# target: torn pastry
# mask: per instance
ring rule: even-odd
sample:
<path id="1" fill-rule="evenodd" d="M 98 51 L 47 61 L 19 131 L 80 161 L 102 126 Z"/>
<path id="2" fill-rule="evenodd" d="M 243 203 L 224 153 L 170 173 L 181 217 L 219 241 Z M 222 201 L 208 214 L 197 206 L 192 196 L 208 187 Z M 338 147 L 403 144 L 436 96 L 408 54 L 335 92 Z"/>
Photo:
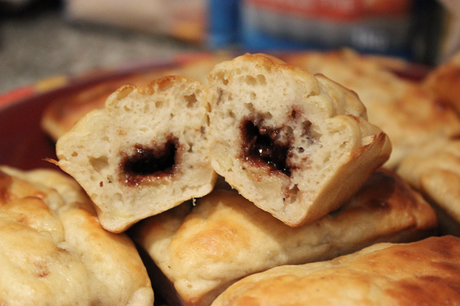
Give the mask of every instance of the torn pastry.
<path id="1" fill-rule="evenodd" d="M 389 138 L 380 128 L 368 122 L 365 108 L 355 93 L 321 75 L 313 75 L 302 69 L 286 64 L 276 58 L 262 54 L 254 55 L 247 54 L 215 66 L 208 78 L 211 108 L 210 119 L 210 151 L 213 169 L 250 201 L 290 226 L 297 226 L 314 221 L 340 206 L 355 193 L 375 169 L 382 165 L 389 157 L 391 150 Z"/>
<path id="2" fill-rule="evenodd" d="M 94 110 L 86 115 L 68 132 L 59 138 L 56 147 L 59 166 L 78 181 L 96 205 L 101 223 L 105 229 L 114 232 L 122 232 L 134 223 L 149 216 L 155 215 L 178 205 L 187 200 L 205 195 L 212 190 L 217 176 L 210 164 L 210 160 L 207 150 L 208 115 L 206 100 L 206 88 L 200 83 L 180 76 L 171 76 L 158 79 L 145 87 L 124 86 L 108 97 L 104 109 Z"/>

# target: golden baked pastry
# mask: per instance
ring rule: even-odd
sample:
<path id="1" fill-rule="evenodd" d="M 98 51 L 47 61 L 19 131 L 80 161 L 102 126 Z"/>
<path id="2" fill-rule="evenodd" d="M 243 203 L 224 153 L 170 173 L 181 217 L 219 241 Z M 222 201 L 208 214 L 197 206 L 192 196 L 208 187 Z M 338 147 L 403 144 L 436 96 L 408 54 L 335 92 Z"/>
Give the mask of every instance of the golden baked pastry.
<path id="1" fill-rule="evenodd" d="M 397 166 L 404 156 L 422 146 L 439 138 L 451 138 L 460 134 L 460 119 L 452 107 L 424 88 L 419 81 L 415 81 L 410 77 L 401 76 L 405 73 L 410 74 L 408 63 L 401 60 L 379 56 L 362 55 L 348 49 L 328 52 L 307 52 L 296 54 L 289 54 L 281 58 L 286 61 L 314 73 L 321 73 L 344 86 L 356 92 L 366 108 L 369 121 L 378 126 L 388 135 L 392 143 L 392 154 L 384 166 L 393 169 Z"/>
<path id="2" fill-rule="evenodd" d="M 426 77 L 423 81 L 423 86 L 428 90 L 434 93 L 434 94 L 439 100 L 449 104 L 455 108 L 460 113 L 460 52 L 457 52 L 446 62 L 433 69 Z"/>
<path id="3" fill-rule="evenodd" d="M 209 102 L 211 106 L 209 135 L 212 166 L 228 183 L 247 199 L 288 225 L 297 226 L 314 221 L 342 205 L 355 193 L 375 169 L 382 165 L 390 155 L 391 145 L 387 136 L 381 129 L 367 121 L 365 108 L 355 93 L 320 75 L 315 76 L 306 71 L 264 54 L 251 55 L 247 54 L 228 61 L 217 64 L 210 73 L 208 80 L 210 93 Z"/>
<path id="4" fill-rule="evenodd" d="M 169 76 L 157 80 L 144 87 L 124 86 L 110 96 L 107 101 L 104 109 L 94 110 L 86 115 L 68 132 L 58 139 L 56 146 L 59 167 L 76 179 L 95 203 L 102 226 L 112 232 L 122 232 L 141 219 L 160 213 L 195 197 L 203 196 L 212 190 L 217 176 L 211 167 L 207 147 L 208 118 L 206 98 L 206 89 L 201 83 L 180 76 Z"/>
<path id="5" fill-rule="evenodd" d="M 440 140 L 434 142 L 407 156 L 403 159 L 397 171 L 403 178 L 424 195 L 437 210 L 440 221 L 440 231 L 444 234 L 450 234 L 460 236 L 460 140 Z"/>
<path id="6" fill-rule="evenodd" d="M 384 241 L 400 242 L 421 239 L 434 232 L 437 221 L 434 211 L 419 195 L 397 176 L 387 170 L 381 169 L 376 172 L 370 178 L 345 206 L 313 223 L 298 227 L 290 227 L 254 205 L 234 191 L 216 189 L 210 194 L 196 201 L 195 205 L 186 203 L 162 214 L 144 220 L 134 226 L 130 231 L 130 236 L 145 249 L 161 271 L 152 278 L 160 282 L 153 285 L 154 290 L 169 301 L 168 305 L 190 305 L 199 306 L 210 305 L 215 297 L 240 278 L 280 265 L 295 264 L 324 260 L 355 251 L 374 243 Z"/>
<path id="7" fill-rule="evenodd" d="M 277 267 L 267 271 L 247 277 L 233 285 L 214 301 L 211 306 L 257 306 L 288 305 L 292 306 L 309 305 L 315 306 L 374 305 L 456 305 L 460 299 L 460 239 L 451 235 L 441 237 L 433 237 L 407 244 L 382 243 L 371 246 L 359 252 L 323 262 Z"/>
<path id="8" fill-rule="evenodd" d="M 95 212 L 89 199 L 77 183 L 62 173 L 52 170 L 37 170 L 25 172 L 17 169 L 1 166 L 0 174 L 0 304 L 9 305 L 143 305 L 152 306 L 154 299 L 152 287 L 146 270 L 133 242 L 124 234 L 113 234 L 106 231 L 100 225 Z"/>

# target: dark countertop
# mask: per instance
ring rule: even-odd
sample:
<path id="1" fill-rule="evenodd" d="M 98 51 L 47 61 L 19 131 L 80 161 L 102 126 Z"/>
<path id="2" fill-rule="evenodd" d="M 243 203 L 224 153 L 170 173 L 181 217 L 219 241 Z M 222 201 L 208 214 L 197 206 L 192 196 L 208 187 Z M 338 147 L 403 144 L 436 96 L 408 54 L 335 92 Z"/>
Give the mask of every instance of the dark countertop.
<path id="1" fill-rule="evenodd" d="M 197 46 L 193 46 L 167 37 L 106 26 L 70 22 L 64 18 L 60 11 L 53 10 L 30 16 L 18 18 L 4 18 L 0 24 L 0 95 L 11 90 L 28 85 L 40 80 L 60 75 L 81 73 L 98 68 L 113 68 L 131 62 L 142 62 L 161 59 L 161 57 L 172 55 L 176 53 L 200 50 Z"/>

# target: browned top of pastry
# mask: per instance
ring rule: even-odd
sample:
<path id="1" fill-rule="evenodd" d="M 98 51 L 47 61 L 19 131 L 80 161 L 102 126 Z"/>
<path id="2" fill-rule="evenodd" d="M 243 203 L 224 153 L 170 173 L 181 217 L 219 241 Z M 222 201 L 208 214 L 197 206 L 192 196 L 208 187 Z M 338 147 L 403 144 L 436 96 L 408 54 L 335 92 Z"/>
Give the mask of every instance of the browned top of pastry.
<path id="1" fill-rule="evenodd" d="M 0 287 L 1 302 L 7 305 L 75 305 L 79 304 L 92 305 L 153 305 L 153 293 L 146 270 L 132 241 L 125 235 L 114 235 L 102 229 L 91 203 L 86 195 L 76 182 L 59 172 L 50 170 L 37 170 L 26 172 L 7 167 L 0 167 L 0 260 L 2 283 Z"/>
<path id="2" fill-rule="evenodd" d="M 337 258 L 331 261 L 295 266 L 283 266 L 245 278 L 232 286 L 211 305 L 220 306 L 293 305 L 319 305 L 324 306 L 341 305 L 455 305 L 460 299 L 460 239 L 452 236 L 428 238 L 424 240 L 408 244 L 380 244 L 374 245 L 354 254 Z"/>
<path id="3" fill-rule="evenodd" d="M 216 296 L 232 283 L 245 276 L 284 264 L 298 264 L 329 259 L 358 250 L 373 243 L 384 241 L 399 242 L 410 241 L 424 237 L 433 231 L 436 225 L 435 213 L 422 197 L 397 176 L 390 172 L 382 169 L 374 173 L 355 196 L 341 209 L 322 218 L 314 223 L 295 228 L 287 226 L 266 212 L 259 209 L 236 192 L 215 190 L 209 195 L 198 200 L 195 207 L 183 205 L 167 212 L 141 222 L 135 229 L 133 236 L 150 255 L 175 288 L 185 305 L 209 305 Z"/>
<path id="4" fill-rule="evenodd" d="M 423 147 L 419 150 L 410 154 L 403 159 L 397 171 L 402 177 L 429 199 L 438 205 L 451 217 L 460 225 L 460 140 L 440 140 Z"/>
<path id="5" fill-rule="evenodd" d="M 446 62 L 432 70 L 423 81 L 423 85 L 430 91 L 440 100 L 452 105 L 460 113 L 460 52 L 459 52 Z"/>

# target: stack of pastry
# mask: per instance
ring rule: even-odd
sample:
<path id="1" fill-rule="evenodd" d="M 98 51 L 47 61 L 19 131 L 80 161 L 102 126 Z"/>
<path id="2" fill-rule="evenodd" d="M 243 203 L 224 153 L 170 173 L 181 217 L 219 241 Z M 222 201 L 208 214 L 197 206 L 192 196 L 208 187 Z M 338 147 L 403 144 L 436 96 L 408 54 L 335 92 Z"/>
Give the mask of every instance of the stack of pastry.
<path id="1" fill-rule="evenodd" d="M 291 270 L 303 270 L 309 263 L 327 260 L 382 242 L 400 243 L 419 240 L 434 234 L 437 227 L 436 214 L 422 196 L 393 172 L 381 168 L 390 158 L 391 138 L 379 127 L 368 120 L 366 108 L 356 93 L 322 75 L 315 75 L 271 56 L 248 54 L 214 65 L 205 84 L 183 77 L 166 77 L 158 79 L 146 86 L 123 86 L 108 97 L 104 109 L 95 110 L 86 115 L 69 131 L 59 138 L 56 149 L 59 167 L 73 177 L 91 197 L 102 225 L 107 231 L 118 233 L 125 231 L 146 251 L 156 267 L 151 279 L 156 292 L 167 300 L 169 305 L 211 305 L 218 296 L 224 294 L 215 301 L 230 301 L 234 291 L 225 289 L 241 279 L 279 267 L 288 271 L 284 279 L 296 277 Z M 376 246 L 356 255 L 371 265 L 374 257 L 360 254 L 374 254 L 378 258 L 388 256 L 394 249 L 385 244 Z M 428 249 L 435 243 L 448 244 L 457 252 L 460 243 L 455 237 L 406 246 L 402 249 Z M 308 293 L 300 281 L 295 287 L 296 296 Z M 281 293 L 283 282 L 266 285 Z M 424 277 L 439 276 L 439 269 L 432 269 Z M 257 298 L 243 298 L 242 305 L 251 305 Z M 355 263 L 345 258 L 323 265 L 334 265 L 338 262 Z M 456 258 L 449 258 L 452 267 L 460 264 Z M 434 258 L 427 256 L 419 264 L 427 263 Z M 363 271 L 370 279 L 375 275 Z"/>
<path id="2" fill-rule="evenodd" d="M 453 204 L 458 198 L 455 185 L 458 180 L 458 141 L 450 139 L 460 132 L 460 120 L 451 106 L 437 102 L 443 90 L 438 90 L 444 67 L 421 83 L 394 75 L 405 68 L 406 62 L 381 57 L 361 56 L 349 50 L 334 52 L 283 56 L 284 60 L 263 54 L 240 56 L 224 62 L 225 55 L 180 70 L 167 70 L 149 75 L 156 80 L 147 82 L 145 76 L 129 79 L 140 86 L 114 83 L 63 105 L 52 103 L 43 116 L 43 126 L 56 140 L 57 166 L 69 175 L 50 170 L 21 171 L 2 166 L 0 174 L 0 230 L 5 231 L 0 240 L 0 304 L 43 305 L 56 304 L 153 305 L 153 291 L 170 305 L 390 305 L 407 302 L 437 304 L 460 300 L 460 238 L 438 234 L 456 233 L 445 224 L 459 224 Z M 67 117 L 61 109 L 86 106 L 73 117 Z M 132 239 L 147 256 L 141 259 Z M 444 214 L 450 217 L 451 223 L 444 222 Z"/>

